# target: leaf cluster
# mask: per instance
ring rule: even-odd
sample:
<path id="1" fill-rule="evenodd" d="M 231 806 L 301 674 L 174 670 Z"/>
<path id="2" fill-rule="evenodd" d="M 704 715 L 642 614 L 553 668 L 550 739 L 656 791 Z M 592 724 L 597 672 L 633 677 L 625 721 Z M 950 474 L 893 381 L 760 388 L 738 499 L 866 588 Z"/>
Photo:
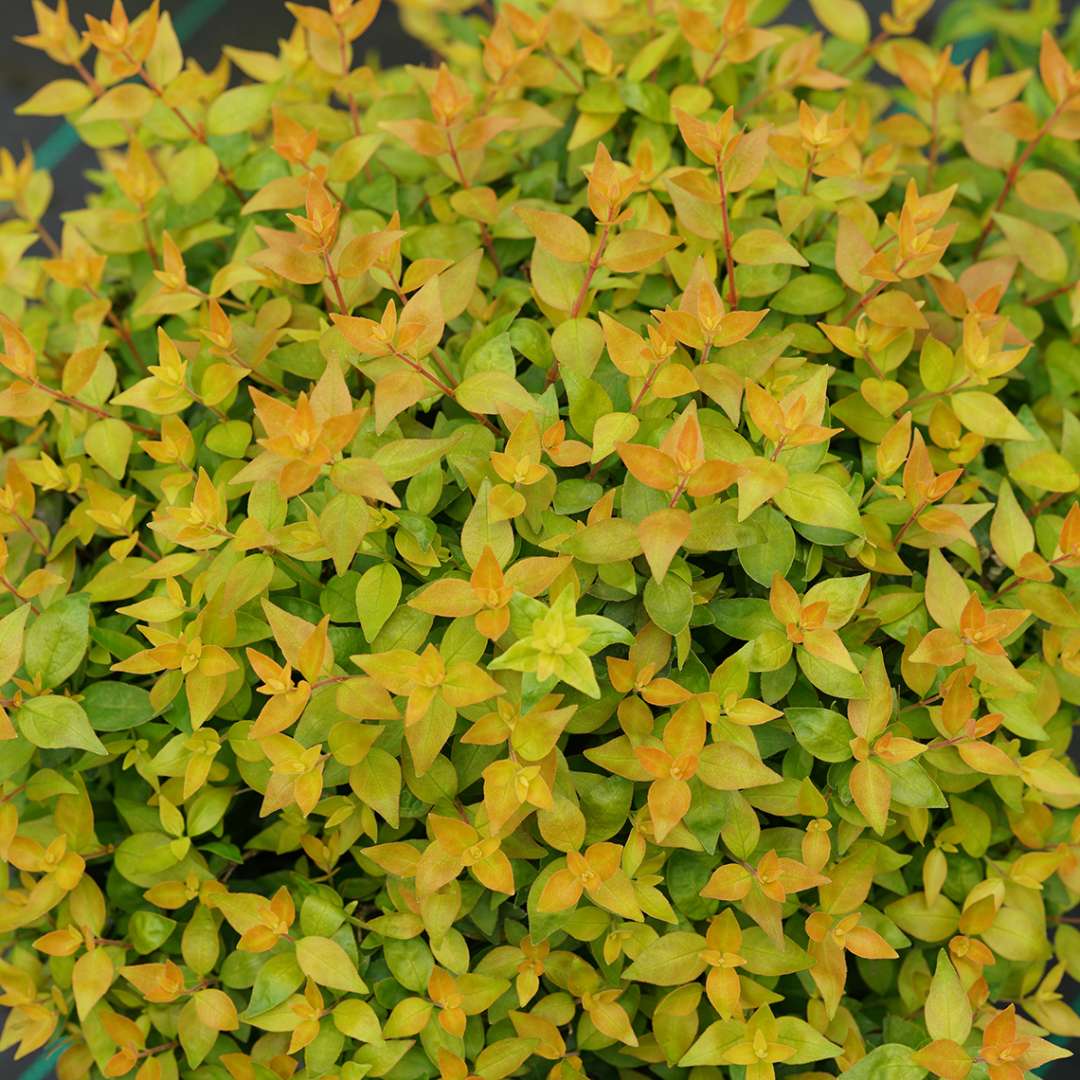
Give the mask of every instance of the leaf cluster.
<path id="1" fill-rule="evenodd" d="M 784 21 L 782 0 L 518 0 L 479 14 L 457 0 L 408 0 L 403 20 L 439 57 L 430 67 L 385 68 L 359 57 L 379 0 L 288 3 L 296 25 L 274 54 L 229 47 L 210 70 L 187 58 L 159 2 L 73 27 L 64 0 L 32 2 L 38 31 L 22 40 L 67 70 L 19 111 L 66 118 L 100 157 L 93 197 L 50 232 L 51 179 L 29 155 L 0 155 L 0 1001 L 9 1009 L 0 1044 L 24 1055 L 63 1037 L 59 1079 L 218 1080 L 601 1078 L 1024 1080 L 1080 1028 L 1059 987 L 1080 972 L 1080 780 L 1067 754 L 1080 700 L 1080 26 L 1056 26 L 1057 6 L 944 5 L 940 35 L 991 42 L 974 56 L 915 37 L 931 0 L 895 0 L 876 31 L 858 0 L 812 0 L 813 25 Z"/>

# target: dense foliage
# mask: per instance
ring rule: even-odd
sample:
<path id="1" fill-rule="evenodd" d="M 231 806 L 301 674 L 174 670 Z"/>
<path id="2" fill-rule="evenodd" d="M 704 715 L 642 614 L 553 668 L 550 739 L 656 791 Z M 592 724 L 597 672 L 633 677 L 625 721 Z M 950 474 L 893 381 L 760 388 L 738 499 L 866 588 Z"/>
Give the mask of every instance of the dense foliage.
<path id="1" fill-rule="evenodd" d="M 0 544 L 0 982 L 9 1012 L 0 1043 L 26 1054 L 62 1035 L 60 1075 L 213 1080 L 645 1077 L 1020 1080 L 1080 1029 L 1058 986 L 1079 973 L 1080 781 L 1066 754 L 1080 697 L 1080 198 L 1080 80 L 1053 2 L 1019 13 L 988 3 L 945 8 L 941 32 L 987 31 L 990 46 L 965 62 L 912 36 L 930 0 L 896 0 L 875 34 L 858 0 L 813 0 L 820 28 L 781 22 L 783 0 L 521 0 L 486 17 L 438 0 L 406 4 L 406 22 L 448 61 L 425 69 L 353 65 L 379 0 L 289 6 L 297 26 L 275 56 L 233 47 L 212 71 L 184 59 L 172 22 L 157 6 L 72 28 L 65 8 L 33 0 L 39 31 L 24 41 L 69 69 L 20 111 L 67 118 L 101 157 L 93 198 L 49 231 L 50 179 L 31 158 L 0 154 L 1 435 Z"/>

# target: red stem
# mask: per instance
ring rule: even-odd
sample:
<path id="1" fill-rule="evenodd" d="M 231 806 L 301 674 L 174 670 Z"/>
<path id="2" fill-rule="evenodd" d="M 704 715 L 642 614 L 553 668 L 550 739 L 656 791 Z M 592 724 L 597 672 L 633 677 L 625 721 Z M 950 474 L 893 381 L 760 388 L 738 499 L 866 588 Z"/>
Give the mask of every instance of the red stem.
<path id="1" fill-rule="evenodd" d="M 601 230 L 596 250 L 592 256 L 588 265 L 584 279 L 571 309 L 570 316 L 573 320 L 578 318 L 586 300 L 593 276 L 598 268 L 605 249 L 609 233 L 609 225 L 605 224 Z M 549 374 L 549 382 L 553 380 Z"/>
<path id="2" fill-rule="evenodd" d="M 338 276 L 333 266 L 328 252 L 324 250 L 323 255 L 324 263 L 327 273 L 333 287 L 340 313 L 345 316 L 348 312 L 348 308 L 343 294 Z"/>
<path id="3" fill-rule="evenodd" d="M 1029 159 L 1038 145 L 1048 132 L 1072 98 L 1072 94 L 1067 94 L 1062 99 L 1031 141 L 1027 145 L 1008 171 L 1004 185 L 976 242 L 972 257 L 977 259 L 994 225 L 994 214 L 1000 210 L 1018 179 L 1020 169 Z"/>
<path id="4" fill-rule="evenodd" d="M 1027 306 L 1038 306 L 1072 290 L 1080 283 L 1079 279 L 1056 288 L 1034 298 L 1025 301 Z"/>
<path id="5" fill-rule="evenodd" d="M 735 280 L 735 271 L 732 248 L 733 242 L 729 217 L 726 187 L 721 163 L 718 156 L 715 165 L 715 169 L 720 191 L 720 200 L 725 249 L 725 255 L 728 284 L 729 302 L 732 309 L 736 309 L 738 302 L 737 290 Z"/>

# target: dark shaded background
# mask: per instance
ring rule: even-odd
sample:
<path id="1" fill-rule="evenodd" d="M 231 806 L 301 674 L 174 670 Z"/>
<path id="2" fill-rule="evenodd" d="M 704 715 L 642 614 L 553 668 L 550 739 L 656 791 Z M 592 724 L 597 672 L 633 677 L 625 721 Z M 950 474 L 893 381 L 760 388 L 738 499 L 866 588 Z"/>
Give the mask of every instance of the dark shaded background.
<path id="1" fill-rule="evenodd" d="M 276 53 L 279 39 L 289 35 L 295 22 L 281 0 L 164 0 L 186 54 L 208 68 L 218 62 L 223 44 Z M 15 152 L 25 141 L 37 151 L 47 143 L 51 151 L 66 141 L 55 134 L 63 126 L 61 118 L 18 117 L 13 110 L 43 84 L 67 73 L 42 53 L 15 42 L 15 36 L 36 32 L 30 0 L 0 0 L 0 144 Z M 362 51 L 374 51 L 388 64 L 423 61 L 427 51 L 402 30 L 394 4 L 384 2 L 377 18 L 361 40 Z M 41 162 L 52 169 L 56 188 L 51 215 L 82 206 L 88 186 L 84 178 L 85 171 L 96 166 L 95 152 L 80 144 L 55 167 L 49 159 Z M 85 13 L 107 18 L 113 0 L 68 0 L 72 24 L 81 30 Z M 128 0 L 127 7 L 132 15 L 146 6 L 145 0 Z M 53 8 L 57 0 L 45 0 Z"/>
<path id="2" fill-rule="evenodd" d="M 26 142 L 54 175 L 55 193 L 49 216 L 55 219 L 64 211 L 81 207 L 90 186 L 84 174 L 96 166 L 95 152 L 79 144 L 70 149 L 60 118 L 16 117 L 14 109 L 47 82 L 66 73 L 43 54 L 15 43 L 14 37 L 36 31 L 30 0 L 0 0 L 0 144 L 16 153 Z M 279 38 L 289 35 L 294 21 L 281 0 L 164 0 L 163 5 L 170 13 L 186 54 L 208 67 L 217 62 L 223 44 L 236 45 L 248 49 L 276 52 Z M 385 0 L 375 22 L 362 39 L 362 50 L 377 53 L 386 65 L 426 61 L 427 50 L 404 33 L 392 0 Z M 44 1080 L 53 1076 L 48 1064 L 37 1056 L 15 1063 L 9 1053 L 0 1055 L 0 1080 Z M 67 0 L 73 24 L 81 29 L 85 13 L 106 18 L 113 0 Z M 783 21 L 816 23 L 807 0 L 795 0 L 784 10 Z M 1052 1080 L 1080 1080 L 1080 1062 L 1065 1060 L 1047 1073 Z M 891 7 L 891 0 L 862 0 L 876 27 L 879 14 Z M 934 12 L 920 24 L 920 36 L 929 37 L 933 32 Z M 1073 9 L 1080 0 L 1060 0 L 1063 15 Z M 127 0 L 131 14 L 145 7 L 143 0 Z M 1006 6 L 999 0 L 984 0 L 990 6 Z M 53 8 L 57 0 L 47 0 Z"/>

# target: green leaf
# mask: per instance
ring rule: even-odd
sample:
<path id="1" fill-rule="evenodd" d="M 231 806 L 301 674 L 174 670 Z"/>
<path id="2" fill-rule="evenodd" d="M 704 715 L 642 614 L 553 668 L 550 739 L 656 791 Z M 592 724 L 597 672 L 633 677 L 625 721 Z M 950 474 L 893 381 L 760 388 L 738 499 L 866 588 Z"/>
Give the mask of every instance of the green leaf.
<path id="1" fill-rule="evenodd" d="M 676 986 L 693 981 L 704 971 L 706 965 L 700 954 L 706 947 L 705 939 L 699 934 L 680 931 L 671 931 L 649 943 L 639 954 L 634 961 L 623 973 L 624 978 L 661 986 Z"/>
<path id="2" fill-rule="evenodd" d="M 228 89 L 213 101 L 207 113 L 206 126 L 208 135 L 224 136 L 252 130 L 266 118 L 276 95 L 277 89 L 274 84 L 254 84 Z"/>
<path id="3" fill-rule="evenodd" d="M 513 553 L 514 545 L 513 527 L 509 521 L 491 517 L 489 505 L 491 485 L 489 480 L 484 479 L 477 493 L 476 500 L 461 530 L 460 539 L 463 553 L 470 566 L 474 568 L 479 561 L 486 547 L 490 547 L 500 565 L 507 565 Z"/>
<path id="4" fill-rule="evenodd" d="M 986 944 L 998 955 L 1007 960 L 1019 963 L 1043 962 L 1049 953 L 1045 921 L 1040 910 L 1038 914 L 1019 907 L 1003 906 L 998 912 L 991 927 L 981 935 Z"/>
<path id="5" fill-rule="evenodd" d="M 303 973 L 318 984 L 333 989 L 355 993 L 366 993 L 367 989 L 354 964 L 340 944 L 329 938 L 318 936 L 308 936 L 300 939 L 296 947 L 296 960 Z"/>
<path id="6" fill-rule="evenodd" d="M 930 808 L 941 808 L 947 805 L 944 795 L 919 761 L 911 760 L 905 762 L 891 763 L 881 763 L 881 767 L 889 774 L 892 785 L 892 801 L 905 806 L 916 806 Z"/>
<path id="7" fill-rule="evenodd" d="M 335 569 L 338 574 L 344 573 L 349 567 L 369 528 L 369 513 L 367 505 L 360 496 L 346 492 L 339 492 L 328 501 L 319 519 L 319 530 L 334 562 Z"/>
<path id="8" fill-rule="evenodd" d="M 928 1072 L 914 1061 L 914 1050 L 904 1045 L 895 1043 L 890 1043 L 878 1047 L 861 1059 L 853 1066 L 844 1071 L 844 1080 L 923 1080 Z"/>
<path id="9" fill-rule="evenodd" d="M 425 993 L 427 984 L 434 966 L 432 955 L 425 942 L 420 939 L 414 938 L 407 940 L 387 940 L 384 946 L 384 957 L 391 974 L 402 987 L 417 993 Z"/>
<path id="10" fill-rule="evenodd" d="M 777 1019 L 778 1031 L 777 1041 L 781 1043 L 795 1048 L 795 1054 L 785 1060 L 788 1065 L 805 1064 L 837 1057 L 843 1052 L 843 1048 L 828 1040 L 807 1022 L 795 1016 L 782 1016 Z"/>
<path id="11" fill-rule="evenodd" d="M 122 420 L 110 418 L 100 420 L 91 425 L 84 436 L 84 447 L 89 457 L 106 472 L 116 480 L 122 480 L 125 472 L 133 441 L 132 428 Z"/>
<path id="12" fill-rule="evenodd" d="M 658 582 L 651 576 L 646 584 L 643 597 L 645 608 L 653 622 L 660 628 L 673 636 L 679 634 L 689 626 L 694 606 L 693 594 L 689 584 L 673 573 L 668 573 L 662 581 Z"/>
<path id="13" fill-rule="evenodd" d="M 863 4 L 857 0 L 810 0 L 815 16 L 830 33 L 843 40 L 856 45 L 864 45 L 869 41 L 871 28 L 869 16 Z"/>
<path id="14" fill-rule="evenodd" d="M 744 1039 L 744 1025 L 734 1020 L 721 1020 L 713 1023 L 706 1029 L 689 1050 L 679 1061 L 680 1068 L 691 1068 L 695 1066 L 723 1064 L 725 1052 L 730 1047 Z"/>
<path id="15" fill-rule="evenodd" d="M 1023 556 L 1034 550 L 1035 536 L 1031 523 L 1021 508 L 1008 481 L 1003 479 L 997 493 L 997 501 L 990 526 L 990 538 L 994 551 L 1006 566 L 1015 571 Z"/>
<path id="16" fill-rule="evenodd" d="M 32 679 L 39 679 L 44 687 L 53 688 L 65 681 L 78 667 L 86 651 L 89 640 L 89 597 L 85 594 L 74 594 L 59 600 L 37 617 L 26 633 L 24 660 L 27 673 Z"/>
<path id="17" fill-rule="evenodd" d="M 956 932 L 959 922 L 960 913 L 953 902 L 943 895 L 938 894 L 933 903 L 927 903 L 926 894 L 919 892 L 902 898 L 888 905 L 884 913 L 907 934 L 921 941 L 936 942 L 944 940 Z"/>
<path id="18" fill-rule="evenodd" d="M 813 962 L 809 954 L 795 942 L 786 936 L 780 946 L 761 930 L 757 925 L 744 930 L 740 953 L 746 960 L 746 970 L 752 974 L 768 977 L 777 976 L 808 970 Z"/>
<path id="19" fill-rule="evenodd" d="M 851 756 L 850 741 L 854 736 L 846 717 L 835 711 L 823 708 L 795 707 L 784 711 L 798 742 L 817 759 L 830 762 L 847 761 Z"/>
<path id="20" fill-rule="evenodd" d="M 745 265 L 765 265 L 786 264 L 804 267 L 809 265 L 804 257 L 777 231 L 770 229 L 753 229 L 744 233 L 736 239 L 732 247 L 732 254 L 736 262 Z"/>
<path id="21" fill-rule="evenodd" d="M 990 439 L 1007 439 L 1030 441 L 1033 437 L 1000 400 L 993 395 L 982 391 L 969 391 L 952 395 L 951 406 L 963 425 L 971 431 Z"/>
<path id="22" fill-rule="evenodd" d="M 849 494 L 831 477 L 817 473 L 797 473 L 790 476 L 786 487 L 774 496 L 774 503 L 784 514 L 798 522 L 847 532 L 855 536 L 862 536 L 863 530 L 857 506 Z"/>
<path id="23" fill-rule="evenodd" d="M 217 178 L 219 167 L 217 156 L 209 146 L 201 143 L 192 143 L 185 147 L 172 160 L 166 175 L 170 193 L 179 205 L 190 205 L 202 196 Z"/>
<path id="24" fill-rule="evenodd" d="M 1023 219 L 999 212 L 992 216 L 1005 236 L 1010 248 L 1031 273 L 1048 282 L 1063 282 L 1068 272 L 1069 258 L 1058 239 L 1049 231 Z"/>
<path id="25" fill-rule="evenodd" d="M 638 83 L 646 80 L 664 59 L 674 43 L 680 38 L 677 30 L 669 30 L 654 37 L 637 52 L 628 65 L 626 72 L 626 78 L 632 83 Z"/>
<path id="26" fill-rule="evenodd" d="M 945 950 L 939 950 L 935 972 L 925 1004 L 925 1020 L 928 1032 L 932 1039 L 948 1039 L 962 1045 L 972 1029 L 972 1007 L 965 990 Z"/>
<path id="27" fill-rule="evenodd" d="M 305 976 L 298 963 L 293 950 L 269 957 L 263 964 L 256 975 L 247 1009 L 243 1014 L 243 1019 L 251 1019 L 264 1013 L 286 1001 L 304 982 Z"/>
<path id="28" fill-rule="evenodd" d="M 149 693 L 140 687 L 112 680 L 103 680 L 89 684 L 83 695 L 82 704 L 95 730 L 108 732 L 131 730 L 151 719 L 154 713 Z"/>
<path id="29" fill-rule="evenodd" d="M 744 524 L 748 531 L 752 529 L 760 530 L 760 540 L 756 542 L 739 543 L 736 550 L 740 565 L 752 579 L 762 586 L 769 587 L 775 575 L 786 576 L 794 560 L 796 551 L 796 539 L 793 529 L 785 517 L 772 506 L 765 505 L 757 508 Z M 708 511 L 704 509 L 695 512 L 692 536 L 701 532 L 701 516 Z M 735 504 L 728 504 L 733 524 L 735 517 Z M 712 504 L 717 508 L 724 504 Z"/>
<path id="30" fill-rule="evenodd" d="M 637 528 L 634 523 L 620 518 L 611 518 L 588 526 L 573 533 L 561 546 L 561 551 L 589 564 L 601 564 L 621 561 L 635 557 L 641 553 L 641 545 Z"/>
<path id="31" fill-rule="evenodd" d="M 836 307 L 843 302 L 845 291 L 842 285 L 833 279 L 819 274 L 810 273 L 796 276 L 783 287 L 772 299 L 769 304 L 772 309 L 783 313 L 798 316 L 824 313 Z"/>
<path id="32" fill-rule="evenodd" d="M 107 751 L 93 730 L 82 707 L 72 699 L 55 695 L 46 695 L 29 699 L 16 711 L 15 718 L 22 735 L 36 746 L 48 749 L 81 749 L 99 755 L 105 755 Z"/>
<path id="33" fill-rule="evenodd" d="M 167 917 L 157 912 L 141 909 L 133 914 L 129 923 L 128 936 L 137 952 L 145 956 L 161 947 L 170 937 L 178 924 L 176 920 Z"/>

